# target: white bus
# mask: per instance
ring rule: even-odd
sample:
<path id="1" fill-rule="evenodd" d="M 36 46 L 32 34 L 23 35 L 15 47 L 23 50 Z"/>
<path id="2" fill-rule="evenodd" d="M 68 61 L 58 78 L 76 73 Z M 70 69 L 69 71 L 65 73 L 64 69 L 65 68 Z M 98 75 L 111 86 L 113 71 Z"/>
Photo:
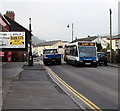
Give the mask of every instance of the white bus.
<path id="1" fill-rule="evenodd" d="M 76 66 L 81 65 L 89 65 L 97 67 L 97 51 L 96 44 L 94 42 L 80 41 L 78 42 L 70 43 L 66 45 L 65 46 L 64 61 L 71 64 L 75 64 Z"/>

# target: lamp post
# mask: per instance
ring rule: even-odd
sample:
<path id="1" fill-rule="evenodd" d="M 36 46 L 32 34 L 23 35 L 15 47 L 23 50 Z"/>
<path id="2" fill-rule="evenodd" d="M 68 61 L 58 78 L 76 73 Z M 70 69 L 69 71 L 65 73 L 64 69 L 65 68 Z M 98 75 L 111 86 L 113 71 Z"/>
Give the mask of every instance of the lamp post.
<path id="1" fill-rule="evenodd" d="M 29 18 L 29 25 L 30 37 L 30 42 L 29 40 L 30 46 L 29 55 L 28 60 L 28 64 L 29 66 L 33 66 L 33 61 L 32 50 L 32 46 L 31 48 L 32 44 L 31 31 L 31 18 Z"/>
<path id="2" fill-rule="evenodd" d="M 72 24 L 72 42 L 73 40 L 73 22 Z M 67 25 L 68 28 L 71 26 Z"/>
<path id="3" fill-rule="evenodd" d="M 110 8 L 110 63 L 112 63 L 112 16 L 111 18 L 112 12 Z"/>

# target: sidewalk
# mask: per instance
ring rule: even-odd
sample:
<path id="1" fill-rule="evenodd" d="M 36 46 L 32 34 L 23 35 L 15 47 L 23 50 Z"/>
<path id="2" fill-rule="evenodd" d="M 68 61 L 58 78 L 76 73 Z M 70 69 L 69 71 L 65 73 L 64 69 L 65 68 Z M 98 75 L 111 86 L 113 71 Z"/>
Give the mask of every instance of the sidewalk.
<path id="1" fill-rule="evenodd" d="M 17 77 L 19 74 L 23 69 L 22 68 L 24 64 L 23 62 L 5 62 L 7 63 L 3 64 L 2 69 L 2 100 L 4 101 L 5 98 L 8 92 L 10 87 L 11 87 L 11 83 L 16 79 L 17 79 Z"/>
<path id="2" fill-rule="evenodd" d="M 79 107 L 72 101 L 70 97 L 63 92 L 51 79 L 48 75 L 43 65 L 38 62 L 35 62 L 33 66 L 30 66 L 24 65 L 23 70 L 19 75 L 18 78 L 11 83 L 11 86 L 3 103 L 3 109 L 79 109 Z"/>
<path id="3" fill-rule="evenodd" d="M 108 66 L 119 68 L 120 64 L 114 63 L 108 63 Z"/>
<path id="4" fill-rule="evenodd" d="M 0 108 L 1 110 L 1 106 L 6 96 L 9 91 L 9 89 L 11 86 L 12 81 L 16 79 L 17 75 L 19 75 L 19 74 L 23 69 L 22 68 L 24 64 L 23 62 L 3 62 L 5 63 L 1 63 L 1 69 L 0 67 L 1 73 L 2 78 L 1 76 L 2 87 L 0 95 L 0 101 L 1 105 L 0 103 Z"/>

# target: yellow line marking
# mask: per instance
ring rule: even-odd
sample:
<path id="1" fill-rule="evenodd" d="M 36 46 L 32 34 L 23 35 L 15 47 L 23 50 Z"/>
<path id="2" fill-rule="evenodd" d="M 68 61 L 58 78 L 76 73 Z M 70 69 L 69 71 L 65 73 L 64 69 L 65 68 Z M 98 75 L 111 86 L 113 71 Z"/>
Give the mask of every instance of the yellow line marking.
<path id="1" fill-rule="evenodd" d="M 68 89 L 76 96 L 80 99 L 92 109 L 95 111 L 99 110 L 99 111 L 103 111 L 101 109 L 89 100 L 81 94 L 74 89 L 70 86 L 64 81 L 56 74 L 48 67 L 46 65 L 46 69 L 52 73 L 64 86 Z M 96 110 L 96 109 L 97 109 L 98 110 Z"/>
<path id="2" fill-rule="evenodd" d="M 58 81 L 59 79 L 61 83 L 62 82 L 64 86 L 68 89 L 76 96 L 89 106 L 89 107 L 95 111 L 98 111 L 94 109 L 96 108 L 93 107 L 83 99 L 78 95 L 69 88 L 66 83 L 64 85 L 64 81 L 55 74 L 54 72 L 50 71 L 50 68 L 49 70 L 52 74 L 53 72 L 53 75 L 57 77 Z"/>

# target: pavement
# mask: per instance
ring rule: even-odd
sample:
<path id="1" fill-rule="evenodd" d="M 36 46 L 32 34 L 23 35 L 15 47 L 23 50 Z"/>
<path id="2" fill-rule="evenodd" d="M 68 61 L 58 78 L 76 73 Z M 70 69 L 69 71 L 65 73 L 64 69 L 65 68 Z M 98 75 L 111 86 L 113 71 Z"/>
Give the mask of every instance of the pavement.
<path id="1" fill-rule="evenodd" d="M 108 63 L 108 66 L 119 68 L 120 64 L 114 63 Z"/>
<path id="2" fill-rule="evenodd" d="M 11 83 L 17 78 L 17 74 L 18 76 L 19 74 L 23 69 L 22 68 L 24 64 L 23 62 L 15 62 L 17 63 L 13 62 L 12 63 L 10 62 L 3 62 L 2 64 L 1 62 L 1 67 L 0 68 L 1 72 L 0 73 L 1 77 L 0 81 L 2 88 L 1 86 L 0 95 L 0 111 L 2 108 L 2 106 L 5 99 L 8 93 L 11 86 Z"/>
<path id="3" fill-rule="evenodd" d="M 2 103 L 2 63 L 0 61 L 0 109 L 1 111 Z"/>
<path id="4" fill-rule="evenodd" d="M 3 71 L 3 81 L 4 83 L 3 88 L 4 96 L 3 103 L 2 107 L 3 111 L 7 109 L 80 109 L 76 103 L 59 87 L 55 84 L 49 76 L 43 64 L 42 64 L 38 61 L 34 61 L 34 65 L 32 66 L 28 66 L 27 63 L 16 63 L 11 63 L 11 65 L 8 63 L 4 65 L 4 68 L 7 64 L 7 68 L 9 65 L 10 69 L 11 73 Z M 11 70 L 11 68 L 12 64 L 14 64 L 14 66 Z M 8 82 L 6 84 L 6 81 L 10 81 Z M 19 69 L 15 69 L 18 68 L 19 66 Z M 14 68 L 14 71 L 13 69 Z"/>
<path id="5" fill-rule="evenodd" d="M 17 76 L 21 73 L 19 72 L 23 71 L 23 68 L 24 62 L 6 62 L 2 63 L 2 100 L 3 102 L 6 96 L 9 91 L 10 86 L 11 88 L 11 84 L 16 78 L 17 80 Z"/>

